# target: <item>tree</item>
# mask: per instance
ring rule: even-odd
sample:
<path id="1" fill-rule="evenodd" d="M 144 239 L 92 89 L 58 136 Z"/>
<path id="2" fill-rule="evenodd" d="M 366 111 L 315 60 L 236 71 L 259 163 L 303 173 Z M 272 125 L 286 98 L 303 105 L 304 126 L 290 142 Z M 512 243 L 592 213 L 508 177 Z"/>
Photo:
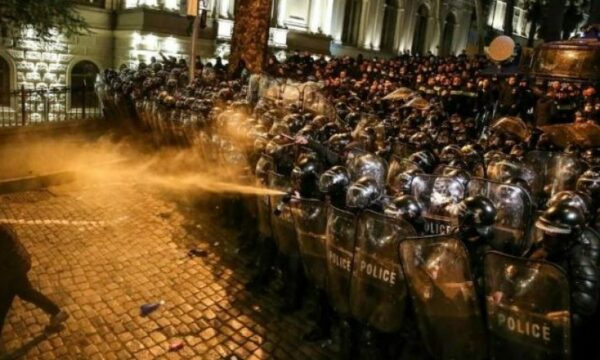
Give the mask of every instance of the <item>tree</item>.
<path id="1" fill-rule="evenodd" d="M 562 39 L 564 40 L 568 39 L 573 32 L 577 29 L 579 25 L 583 20 L 583 14 L 581 8 L 583 5 L 574 0 L 570 0 L 568 5 L 566 9 L 563 23 L 562 34 Z"/>
<path id="2" fill-rule="evenodd" d="M 566 9 L 566 5 L 564 0 L 547 0 L 542 8 L 542 19 L 539 32 L 540 37 L 546 42 L 556 41 L 561 39 L 561 35 L 563 28 L 564 16 Z"/>
<path id="3" fill-rule="evenodd" d="M 527 46 L 531 48 L 534 44 L 535 36 L 537 32 L 542 19 L 542 8 L 540 0 L 531 0 L 526 3 L 526 19 L 530 24 L 530 28 L 528 36 Z"/>
<path id="4" fill-rule="evenodd" d="M 484 47 L 485 31 L 486 33 L 485 24 L 485 20 L 483 0 L 474 0 L 475 11 L 476 15 L 476 20 L 478 39 L 478 52 L 479 54 L 483 53 Z"/>
<path id="5" fill-rule="evenodd" d="M 600 0 L 591 0 L 589 6 L 589 13 L 588 11 L 589 16 L 587 24 L 590 25 L 595 24 L 599 24 L 600 22 Z"/>
<path id="6" fill-rule="evenodd" d="M 510 37 L 512 37 L 513 33 L 513 22 L 514 12 L 515 0 L 506 0 L 506 8 L 504 20 L 503 25 L 503 29 L 504 35 L 506 35 Z"/>
<path id="7" fill-rule="evenodd" d="M 44 40 L 48 40 L 54 36 L 54 30 L 68 36 L 85 34 L 88 30 L 87 24 L 77 11 L 73 0 L 0 0 L 0 23 L 4 30 L 13 35 L 18 35 L 19 31 L 25 28 L 29 28 L 33 29 L 38 37 Z"/>

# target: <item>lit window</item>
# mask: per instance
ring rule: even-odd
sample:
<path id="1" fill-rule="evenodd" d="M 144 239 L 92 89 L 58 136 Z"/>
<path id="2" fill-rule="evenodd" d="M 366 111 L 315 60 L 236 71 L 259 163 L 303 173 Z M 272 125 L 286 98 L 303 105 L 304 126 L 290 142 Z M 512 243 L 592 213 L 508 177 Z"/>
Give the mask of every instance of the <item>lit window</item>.
<path id="1" fill-rule="evenodd" d="M 491 7 L 488 19 L 488 25 L 492 26 L 493 28 L 498 30 L 502 30 L 503 26 L 505 13 L 506 9 L 506 3 L 502 1 L 495 1 Z"/>

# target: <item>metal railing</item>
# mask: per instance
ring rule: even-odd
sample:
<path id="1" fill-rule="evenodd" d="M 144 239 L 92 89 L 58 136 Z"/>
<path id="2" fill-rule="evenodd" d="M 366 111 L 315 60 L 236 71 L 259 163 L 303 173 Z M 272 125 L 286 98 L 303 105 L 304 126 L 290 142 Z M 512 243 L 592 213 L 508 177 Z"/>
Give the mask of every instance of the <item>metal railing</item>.
<path id="1" fill-rule="evenodd" d="M 94 88 L 90 87 L 79 87 L 77 88 L 55 88 L 39 90 L 27 90 L 23 88 L 11 92 L 0 105 L 0 127 L 28 126 L 33 125 L 54 123 L 68 121 L 100 118 L 102 114 L 100 103 Z"/>

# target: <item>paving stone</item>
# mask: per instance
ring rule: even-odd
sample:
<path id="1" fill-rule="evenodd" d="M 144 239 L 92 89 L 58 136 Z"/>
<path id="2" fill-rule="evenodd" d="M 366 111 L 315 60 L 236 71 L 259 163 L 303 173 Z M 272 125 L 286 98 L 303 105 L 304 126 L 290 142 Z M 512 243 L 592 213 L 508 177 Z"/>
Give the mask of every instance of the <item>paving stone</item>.
<path id="1" fill-rule="evenodd" d="M 117 184 L 74 184 L 54 189 L 51 196 L 47 191 L 33 191 L 0 196 L 0 215 L 5 218 L 40 220 L 36 223 L 24 222 L 15 224 L 14 228 L 32 256 L 31 280 L 33 285 L 66 309 L 71 316 L 62 331 L 30 346 L 23 359 L 105 359 L 110 360 L 133 359 L 219 359 L 234 354 L 240 359 L 272 359 L 302 357 L 314 359 L 332 358 L 331 352 L 316 345 L 301 343 L 300 337 L 309 327 L 305 312 L 279 317 L 276 308 L 281 301 L 272 289 L 260 295 L 249 294 L 242 287 L 249 277 L 248 263 L 254 263 L 234 252 L 236 231 L 218 226 L 212 206 L 182 206 L 184 199 L 133 182 L 129 179 L 113 179 Z M 41 334 L 48 320 L 46 314 L 17 298 L 8 316 L 3 335 L 9 355 Z M 140 317 L 139 308 L 143 303 L 165 300 L 165 304 L 147 317 Z M 208 250 L 209 256 L 205 258 L 182 259 L 191 246 Z M 184 339 L 186 346 L 176 354 L 167 351 L 172 339 Z M 84 226 L 75 224 L 79 221 L 104 221 L 103 225 Z M 44 219 L 60 220 L 46 224 Z"/>

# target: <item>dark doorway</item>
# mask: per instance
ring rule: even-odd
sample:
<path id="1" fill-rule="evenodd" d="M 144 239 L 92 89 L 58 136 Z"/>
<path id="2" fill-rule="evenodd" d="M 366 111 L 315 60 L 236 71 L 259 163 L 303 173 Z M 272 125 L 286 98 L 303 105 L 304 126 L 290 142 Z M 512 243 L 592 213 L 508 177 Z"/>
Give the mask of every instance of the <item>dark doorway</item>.
<path id="1" fill-rule="evenodd" d="M 417 17 L 415 25 L 413 41 L 412 48 L 411 50 L 412 54 L 423 54 L 425 49 L 425 44 L 427 32 L 427 26 L 429 14 L 429 10 L 425 5 L 421 5 L 417 11 Z"/>
<path id="2" fill-rule="evenodd" d="M 386 0 L 385 6 L 381 39 L 381 50 L 391 52 L 395 51 L 396 29 L 397 16 L 398 12 L 398 7 L 397 0 Z"/>
<path id="3" fill-rule="evenodd" d="M 456 26 L 456 19 L 453 13 L 449 13 L 446 18 L 444 22 L 444 27 L 441 48 L 439 53 L 443 56 L 447 56 L 451 54 L 453 41 L 453 37 Z"/>
<path id="4" fill-rule="evenodd" d="M 10 82 L 11 76 L 10 67 L 8 63 L 4 58 L 0 57 L 0 106 L 10 106 Z"/>
<path id="5" fill-rule="evenodd" d="M 71 108 L 94 107 L 98 106 L 98 98 L 94 86 L 96 77 L 99 72 L 98 67 L 90 61 L 85 60 L 79 62 L 72 68 L 71 75 Z"/>
<path id="6" fill-rule="evenodd" d="M 360 22 L 362 7 L 362 0 L 348 0 L 346 4 L 344 15 L 344 22 L 342 38 L 342 43 L 350 45 L 356 45 L 358 41 Z"/>

